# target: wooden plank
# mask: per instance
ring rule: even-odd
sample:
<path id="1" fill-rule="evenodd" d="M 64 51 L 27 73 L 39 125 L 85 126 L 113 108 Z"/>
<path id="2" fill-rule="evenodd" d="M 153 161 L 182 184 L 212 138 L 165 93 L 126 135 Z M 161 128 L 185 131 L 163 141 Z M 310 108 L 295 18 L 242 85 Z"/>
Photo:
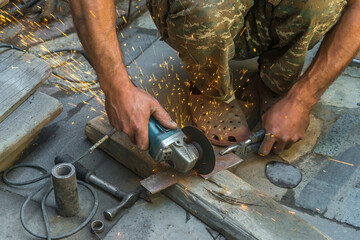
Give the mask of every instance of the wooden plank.
<path id="1" fill-rule="evenodd" d="M 29 145 L 46 125 L 62 112 L 62 104 L 54 98 L 40 92 L 36 92 L 31 96 L 22 104 L 8 117 L 4 121 L 0 123 L 0 172 L 11 166 L 12 163 L 17 160 L 22 153 Z"/>
<path id="2" fill-rule="evenodd" d="M 186 177 L 176 184 L 168 188 L 161 192 L 203 221 L 205 223 L 222 234 L 229 239 L 330 239 L 315 228 L 278 203 L 268 196 L 258 191 L 237 176 L 226 170 L 212 176 L 207 180 L 197 176 Z M 146 152 L 138 150 L 135 146 L 131 144 L 126 135 L 122 133 L 116 133 L 100 147 L 118 161 L 142 177 L 147 177 L 157 171 L 157 165 Z M 86 127 L 86 135 L 94 143 L 106 134 L 111 128 L 106 118 L 100 116 L 90 121 L 89 121 Z M 227 201 L 218 199 L 215 194 L 224 194 L 233 198 L 232 203 L 229 202 L 229 197 L 225 197 Z"/>
<path id="3" fill-rule="evenodd" d="M 11 49 L 0 49 L 0 124 L 7 117 L 31 95 L 35 92 L 38 87 L 50 76 L 50 69 L 49 65 L 34 55 Z"/>

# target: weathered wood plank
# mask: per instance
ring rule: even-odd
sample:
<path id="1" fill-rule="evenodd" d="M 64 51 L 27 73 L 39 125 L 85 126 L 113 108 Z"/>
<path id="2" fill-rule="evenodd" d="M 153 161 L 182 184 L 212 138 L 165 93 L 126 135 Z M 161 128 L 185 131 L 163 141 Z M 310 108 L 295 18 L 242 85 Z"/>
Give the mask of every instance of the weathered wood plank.
<path id="1" fill-rule="evenodd" d="M 237 176 L 226 170 L 214 175 L 207 180 L 197 176 L 186 177 L 175 185 L 161 192 L 167 196 L 211 227 L 230 239 L 328 239 L 328 237 L 321 233 L 311 225 L 296 216 L 291 212 L 268 196 L 258 191 Z M 157 171 L 157 166 L 147 153 L 139 150 L 131 144 L 126 135 L 122 133 L 117 133 L 100 147 L 104 150 L 118 161 L 142 177 L 147 177 Z M 100 116 L 90 121 L 86 127 L 86 134 L 93 143 L 98 140 L 111 129 L 106 118 Z M 231 204 L 218 199 L 210 191 L 223 193 L 237 199 L 238 204 Z M 251 203 L 248 205 L 238 203 L 240 202 Z"/>
<path id="2" fill-rule="evenodd" d="M 0 123 L 0 172 L 7 168 L 15 161 L 16 161 L 21 154 L 37 136 L 43 127 L 44 127 L 57 116 L 62 112 L 62 104 L 54 98 L 40 92 L 36 92 L 31 96 L 22 104 L 8 117 L 4 121 Z"/>
<path id="3" fill-rule="evenodd" d="M 38 87 L 50 76 L 50 68 L 48 64 L 33 55 L 19 51 L 10 49 L 0 49 L 0 123 L 7 117 L 31 95 L 35 92 Z"/>

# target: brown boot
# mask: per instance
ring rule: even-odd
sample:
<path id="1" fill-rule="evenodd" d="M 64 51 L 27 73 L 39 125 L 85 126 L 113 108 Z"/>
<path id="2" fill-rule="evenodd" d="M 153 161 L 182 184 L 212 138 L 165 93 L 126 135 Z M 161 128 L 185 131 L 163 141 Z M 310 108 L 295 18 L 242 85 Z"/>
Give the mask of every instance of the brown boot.
<path id="1" fill-rule="evenodd" d="M 229 146 L 233 144 L 247 139 L 250 133 L 248 127 L 245 117 L 236 99 L 228 103 L 213 99 L 202 94 L 189 94 L 189 99 L 193 121 L 198 128 L 204 132 L 212 144 L 219 146 Z"/>

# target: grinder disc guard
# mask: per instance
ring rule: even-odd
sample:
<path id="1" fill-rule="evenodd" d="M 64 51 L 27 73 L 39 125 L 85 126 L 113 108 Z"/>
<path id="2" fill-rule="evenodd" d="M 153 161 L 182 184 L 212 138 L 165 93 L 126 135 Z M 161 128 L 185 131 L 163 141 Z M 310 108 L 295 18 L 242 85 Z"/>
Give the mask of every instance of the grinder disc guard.
<path id="1" fill-rule="evenodd" d="M 206 136 L 204 135 L 202 131 L 195 127 L 191 126 L 185 126 L 182 130 L 187 137 L 184 141 L 188 144 L 192 144 L 196 147 L 199 152 L 199 158 L 195 165 L 193 169 L 194 169 L 200 174 L 208 174 L 212 172 L 215 166 L 215 154 L 212 146 L 210 142 Z"/>

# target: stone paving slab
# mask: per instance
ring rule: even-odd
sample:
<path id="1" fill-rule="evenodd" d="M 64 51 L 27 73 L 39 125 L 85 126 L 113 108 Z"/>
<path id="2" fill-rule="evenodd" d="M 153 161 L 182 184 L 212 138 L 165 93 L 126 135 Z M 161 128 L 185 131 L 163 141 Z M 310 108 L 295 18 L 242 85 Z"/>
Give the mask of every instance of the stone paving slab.
<path id="1" fill-rule="evenodd" d="M 336 196 L 331 200 L 327 208 L 327 210 L 324 216 L 330 219 L 334 219 L 340 222 L 348 223 L 353 226 L 360 227 L 360 166 L 360 145 L 356 145 L 346 151 L 348 155 L 347 158 L 349 160 L 354 160 L 354 166 L 348 166 L 348 168 L 355 168 L 354 172 L 349 179 L 338 192 Z"/>
<path id="2" fill-rule="evenodd" d="M 21 206 L 25 200 L 25 198 L 16 194 L 5 191 L 0 191 L 0 200 L 1 198 L 0 211 L 1 220 L 0 229 L 0 239 L 4 240 L 21 239 L 31 239 L 31 235 L 27 233 L 20 223 L 19 216 Z M 30 225 L 31 229 L 37 228 L 36 227 L 34 223 L 41 220 L 41 214 L 36 214 L 38 209 L 36 203 L 30 201 L 28 208 L 27 213 L 31 213 L 25 218 Z"/>
<path id="3" fill-rule="evenodd" d="M 151 240 L 159 240 L 176 239 L 191 240 L 195 239 L 200 240 L 207 240 L 212 238 L 210 234 L 199 220 L 188 213 L 179 206 L 173 202 L 169 202 L 168 198 L 160 197 L 155 199 L 154 199 L 152 204 L 148 204 L 146 211 L 138 204 L 130 209 L 129 210 L 128 214 L 124 215 L 118 222 L 109 232 L 104 239 L 105 240 L 121 239 L 132 240 L 142 239 Z"/>
<path id="4" fill-rule="evenodd" d="M 334 198 L 333 208 L 337 208 L 336 214 L 344 214 L 339 209 L 350 211 L 351 214 L 345 214 L 344 219 L 347 219 L 355 224 L 360 224 L 356 221 L 352 221 L 353 218 L 357 219 L 359 213 L 352 212 L 360 209 L 360 201 L 354 201 L 359 191 L 355 188 L 345 187 L 351 177 L 351 176 L 355 174 L 360 165 L 360 147 L 358 144 L 339 154 L 339 156 L 335 159 L 342 162 L 331 161 L 321 170 L 318 173 L 305 187 L 301 192 L 299 196 L 296 200 L 296 204 L 301 207 L 323 214 L 331 208 L 330 203 Z M 342 189 L 350 191 L 346 200 L 343 194 L 335 200 L 336 194 Z M 332 214 L 328 214 L 324 216 L 334 216 L 334 209 Z"/>
<path id="5" fill-rule="evenodd" d="M 311 213 L 307 213 L 291 208 L 288 209 L 298 216 L 304 219 L 321 231 L 327 233 L 332 239 L 337 240 L 339 239 L 344 240 L 351 240 L 360 239 L 360 230 L 358 229 L 353 228 L 349 225 L 341 224 L 318 215 L 315 215 Z"/>
<path id="6" fill-rule="evenodd" d="M 129 26 L 131 27 L 127 27 L 118 34 L 119 43 L 122 50 L 124 64 L 127 65 L 131 64 L 139 55 L 143 54 L 146 49 L 154 42 L 159 38 L 159 34 L 157 30 Z"/>
<path id="7" fill-rule="evenodd" d="M 343 144 L 352 132 L 354 128 L 360 121 L 360 117 L 356 115 L 349 114 L 344 113 L 340 117 L 333 125 L 329 131 L 320 141 L 317 145 L 313 152 L 332 157 L 336 155 Z"/>

